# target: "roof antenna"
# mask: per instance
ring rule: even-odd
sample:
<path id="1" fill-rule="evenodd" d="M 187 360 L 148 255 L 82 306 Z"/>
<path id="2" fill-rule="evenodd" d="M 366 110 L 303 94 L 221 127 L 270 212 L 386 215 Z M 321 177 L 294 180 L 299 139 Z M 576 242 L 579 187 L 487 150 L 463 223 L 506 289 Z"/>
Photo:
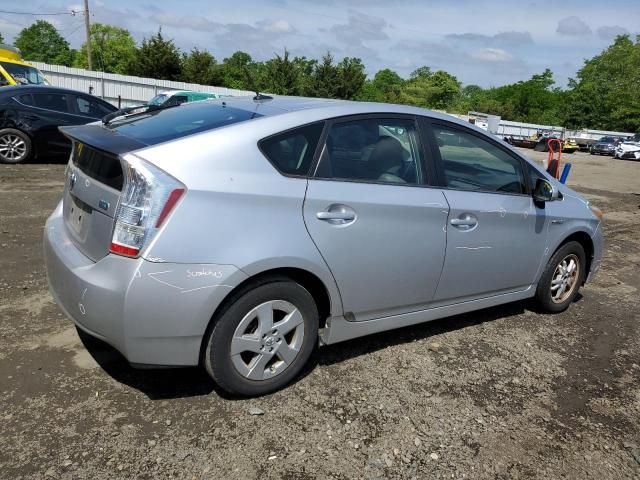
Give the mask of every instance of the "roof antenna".
<path id="1" fill-rule="evenodd" d="M 257 86 L 251 74 L 247 65 L 244 65 L 243 68 L 244 73 L 250 89 L 254 91 L 255 93 L 253 100 L 257 102 L 259 101 L 272 100 L 273 97 L 266 95 L 262 94 L 258 91 Z"/>

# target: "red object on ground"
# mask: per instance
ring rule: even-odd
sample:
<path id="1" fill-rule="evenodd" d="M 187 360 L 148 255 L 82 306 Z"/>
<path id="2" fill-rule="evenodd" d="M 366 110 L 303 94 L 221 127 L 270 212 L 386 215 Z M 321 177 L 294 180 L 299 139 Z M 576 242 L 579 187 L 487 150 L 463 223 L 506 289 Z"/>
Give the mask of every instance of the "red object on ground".
<path id="1" fill-rule="evenodd" d="M 560 176 L 560 167 L 562 151 L 562 144 L 561 140 L 555 138 L 551 138 L 547 140 L 548 149 L 548 153 L 547 172 L 554 176 L 557 180 Z M 555 155 L 556 151 L 558 154 L 556 159 Z"/>

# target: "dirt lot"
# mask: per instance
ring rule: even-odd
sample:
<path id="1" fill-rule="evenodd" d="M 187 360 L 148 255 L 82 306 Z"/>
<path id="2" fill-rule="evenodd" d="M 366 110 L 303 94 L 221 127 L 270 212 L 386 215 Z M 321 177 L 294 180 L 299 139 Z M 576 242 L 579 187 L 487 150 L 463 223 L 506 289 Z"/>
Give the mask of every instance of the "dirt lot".
<path id="1" fill-rule="evenodd" d="M 96 341 L 82 340 L 48 295 L 41 251 L 43 222 L 61 196 L 63 164 L 0 165 L 0 474 L 0 479 L 60 478 L 235 478 L 239 479 L 386 478 L 545 478 L 606 479 L 640 478 L 640 232 L 640 163 L 575 153 L 570 182 L 605 212 L 607 241 L 603 268 L 594 283 L 582 289 L 583 296 L 565 313 L 553 316 L 534 313 L 527 303 L 517 303 L 319 349 L 304 376 L 284 391 L 256 400 L 225 399 L 201 370 L 133 370 L 115 351 Z"/>

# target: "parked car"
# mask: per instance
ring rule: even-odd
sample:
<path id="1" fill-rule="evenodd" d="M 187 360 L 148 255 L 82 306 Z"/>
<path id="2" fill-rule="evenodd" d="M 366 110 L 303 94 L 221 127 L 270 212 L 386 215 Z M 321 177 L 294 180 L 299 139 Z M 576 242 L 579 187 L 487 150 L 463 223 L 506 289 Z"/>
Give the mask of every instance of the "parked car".
<path id="1" fill-rule="evenodd" d="M 569 138 L 564 140 L 562 144 L 563 146 L 563 152 L 566 153 L 573 153 L 579 150 L 579 146 L 575 139 L 573 138 Z"/>
<path id="2" fill-rule="evenodd" d="M 193 103 L 121 117 L 105 123 L 62 128 L 74 145 L 66 174 L 63 198 L 48 220 L 44 232 L 45 261 L 52 296 L 80 329 L 113 345 L 134 365 L 203 366 L 222 389 L 240 395 L 260 395 L 282 387 L 297 376 L 318 342 L 325 345 L 456 314 L 534 297 L 543 311 L 558 312 L 567 309 L 583 284 L 600 268 L 602 249 L 601 213 L 573 190 L 555 180 L 516 150 L 481 129 L 447 115 L 409 106 L 284 97 L 260 99 L 241 98 Z"/>
<path id="3" fill-rule="evenodd" d="M 593 155 L 597 154 L 600 155 L 613 155 L 616 147 L 621 139 L 617 137 L 609 136 L 605 136 L 600 138 L 597 142 L 592 145 L 590 149 L 590 154 Z"/>
<path id="4" fill-rule="evenodd" d="M 21 57 L 20 50 L 14 47 L 8 45 L 0 44 L 0 87 L 16 85 L 47 85 L 48 83 L 44 75 L 35 67 Z"/>
<path id="5" fill-rule="evenodd" d="M 549 152 L 549 140 L 552 139 L 559 140 L 564 151 L 564 142 L 557 136 L 549 136 L 545 135 L 538 138 L 534 147 L 533 147 L 535 151 L 545 152 Z M 554 147 L 555 148 L 558 146 L 554 145 Z"/>
<path id="6" fill-rule="evenodd" d="M 18 163 L 26 161 L 35 156 L 48 155 L 69 155 L 71 142 L 58 130 L 59 126 L 86 124 L 97 120 L 117 109 L 107 102 L 83 92 L 47 86 L 14 86 L 0 89 L 0 163 Z"/>
<path id="7" fill-rule="evenodd" d="M 152 98 L 146 105 L 158 105 L 156 106 L 175 105 L 196 101 L 219 98 L 221 97 L 220 95 L 213 93 L 189 91 L 165 91 L 167 92 L 162 92 Z"/>
<path id="8" fill-rule="evenodd" d="M 616 147 L 614 153 L 614 158 L 625 159 L 640 160 L 640 134 L 637 134 L 628 140 L 620 143 Z"/>

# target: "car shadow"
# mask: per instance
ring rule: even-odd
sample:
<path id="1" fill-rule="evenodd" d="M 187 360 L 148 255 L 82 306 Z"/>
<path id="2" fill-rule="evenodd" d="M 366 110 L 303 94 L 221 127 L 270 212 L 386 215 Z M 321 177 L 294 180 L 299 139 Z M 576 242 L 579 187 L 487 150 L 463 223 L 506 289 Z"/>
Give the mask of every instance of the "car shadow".
<path id="1" fill-rule="evenodd" d="M 227 400 L 240 400 L 244 398 L 230 395 L 217 387 L 202 367 L 178 368 L 135 368 L 116 350 L 106 343 L 78 330 L 80 338 L 84 346 L 104 371 L 117 381 L 140 391 L 152 400 L 184 398 L 208 395 L 215 391 L 219 396 Z M 315 349 L 311 357 L 294 383 L 312 373 L 318 366 L 331 365 L 397 345 L 427 339 L 433 336 L 508 317 L 519 315 L 532 308 L 531 301 L 521 301 L 445 318 L 420 324 L 383 332 Z"/>

